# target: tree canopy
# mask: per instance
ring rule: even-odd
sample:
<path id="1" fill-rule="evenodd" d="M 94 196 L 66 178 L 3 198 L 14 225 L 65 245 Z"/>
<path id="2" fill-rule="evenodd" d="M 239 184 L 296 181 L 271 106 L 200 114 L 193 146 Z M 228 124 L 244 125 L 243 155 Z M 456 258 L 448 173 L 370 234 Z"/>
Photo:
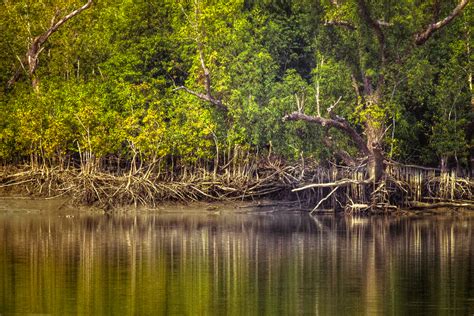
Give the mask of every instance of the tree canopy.
<path id="1" fill-rule="evenodd" d="M 327 0 L 229 1 L 185 0 L 94 1 L 88 0 L 4 0 L 0 5 L 0 112 L 0 157 L 4 164 L 34 159 L 53 164 L 84 155 L 97 160 L 113 156 L 128 159 L 137 155 L 143 160 L 178 158 L 183 164 L 200 159 L 214 159 L 217 154 L 238 146 L 259 153 L 271 153 L 290 160 L 308 156 L 321 161 L 329 159 L 350 164 L 355 158 L 379 151 L 386 157 L 400 161 L 434 166 L 467 168 L 472 157 L 474 121 L 472 89 L 472 38 L 473 9 L 468 0 Z M 303 116 L 318 120 L 317 125 L 307 124 Z M 292 116 L 298 122 L 284 122 L 281 118 Z"/>

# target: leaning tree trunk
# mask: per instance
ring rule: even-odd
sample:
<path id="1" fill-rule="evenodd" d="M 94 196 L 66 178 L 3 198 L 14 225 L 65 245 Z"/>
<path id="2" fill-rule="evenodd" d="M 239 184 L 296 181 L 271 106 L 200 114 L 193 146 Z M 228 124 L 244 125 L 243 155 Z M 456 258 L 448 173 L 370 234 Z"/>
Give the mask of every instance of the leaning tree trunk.
<path id="1" fill-rule="evenodd" d="M 20 65 L 7 83 L 7 88 L 9 89 L 21 78 L 22 70 L 27 64 L 27 73 L 31 81 L 32 88 L 37 92 L 39 88 L 39 78 L 36 72 L 39 62 L 39 57 L 45 47 L 43 45 L 47 42 L 51 35 L 57 31 L 62 25 L 72 18 L 76 16 L 91 6 L 93 0 L 88 0 L 85 4 L 79 8 L 70 12 L 70 13 L 57 21 L 57 15 L 52 18 L 50 27 L 43 33 L 33 38 L 24 58 L 20 61 Z"/>

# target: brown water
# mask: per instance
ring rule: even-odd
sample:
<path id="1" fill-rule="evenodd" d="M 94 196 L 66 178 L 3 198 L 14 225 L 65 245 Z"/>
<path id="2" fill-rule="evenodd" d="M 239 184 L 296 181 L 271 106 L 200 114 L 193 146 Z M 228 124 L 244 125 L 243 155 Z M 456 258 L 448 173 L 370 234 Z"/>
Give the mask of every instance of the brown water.
<path id="1" fill-rule="evenodd" d="M 258 314 L 277 315 L 288 314 L 340 315 L 361 314 L 384 315 L 474 315 L 474 217 L 387 217 L 355 218 L 340 216 L 310 217 L 306 214 L 279 212 L 255 214 L 228 212 L 197 214 L 144 214 L 130 215 L 71 214 L 26 210 L 16 212 L 4 209 L 0 214 L 0 314 L 111 315 L 254 315 Z"/>

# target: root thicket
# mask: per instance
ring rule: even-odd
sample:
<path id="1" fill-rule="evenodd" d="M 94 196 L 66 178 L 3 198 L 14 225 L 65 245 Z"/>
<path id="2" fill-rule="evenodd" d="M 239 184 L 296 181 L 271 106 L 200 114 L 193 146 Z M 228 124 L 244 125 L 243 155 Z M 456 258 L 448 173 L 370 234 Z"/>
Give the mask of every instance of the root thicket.
<path id="1" fill-rule="evenodd" d="M 18 188 L 27 193 L 35 195 L 53 197 L 67 196 L 77 203 L 89 205 L 94 204 L 101 207 L 108 208 L 123 205 L 148 206 L 155 206 L 163 201 L 173 201 L 188 202 L 202 200 L 211 200 L 222 201 L 254 198 L 276 194 L 283 190 L 295 180 L 294 176 L 289 173 L 297 169 L 293 167 L 283 167 L 278 164 L 270 164 L 251 174 L 249 170 L 237 172 L 232 170 L 227 170 L 220 174 L 209 172 L 202 169 L 184 172 L 179 176 L 173 175 L 173 179 L 166 175 L 140 170 L 136 172 L 119 175 L 103 172 L 97 172 L 85 173 L 75 169 L 62 170 L 51 168 L 44 168 L 40 170 L 28 170 L 3 175 L 0 184 L 0 189 L 7 190 Z"/>
<path id="2" fill-rule="evenodd" d="M 197 167 L 167 172 L 155 171 L 150 167 L 135 168 L 121 174 L 100 171 L 86 172 L 82 169 L 38 168 L 29 168 L 15 171 L 4 169 L 0 170 L 0 190 L 8 192 L 17 189 L 28 194 L 51 197 L 67 196 L 75 203 L 111 208 L 124 205 L 147 206 L 153 207 L 164 201 L 173 201 L 186 202 L 206 200 L 221 201 L 251 199 L 266 197 L 290 200 L 298 204 L 300 208 L 307 208 L 313 212 L 323 209 L 340 209 L 349 213 L 358 212 L 389 212 L 404 208 L 445 207 L 457 207 L 474 208 L 473 197 L 474 182 L 468 178 L 456 177 L 455 172 L 445 173 L 435 169 L 390 164 L 382 181 L 376 184 L 369 180 L 364 166 L 353 168 L 335 166 L 323 167 L 307 162 L 290 166 L 280 159 L 267 159 L 247 161 L 240 164 L 231 162 L 222 167 L 214 168 Z"/>

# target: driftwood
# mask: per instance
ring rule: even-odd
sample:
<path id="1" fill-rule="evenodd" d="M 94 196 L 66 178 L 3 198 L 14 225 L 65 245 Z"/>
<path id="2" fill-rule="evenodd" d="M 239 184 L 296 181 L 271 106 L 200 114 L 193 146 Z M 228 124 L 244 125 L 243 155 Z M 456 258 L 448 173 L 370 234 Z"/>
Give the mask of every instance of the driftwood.
<path id="1" fill-rule="evenodd" d="M 292 192 L 296 192 L 312 188 L 325 188 L 347 186 L 353 184 L 369 184 L 373 182 L 369 180 L 359 181 L 351 179 L 344 179 L 335 182 L 327 183 L 315 183 L 306 185 L 292 190 Z"/>
<path id="2" fill-rule="evenodd" d="M 445 208 L 459 208 L 470 209 L 474 210 L 474 203 L 458 202 L 441 202 L 431 203 L 419 202 L 415 201 L 417 202 L 412 202 L 410 206 L 411 209 L 424 209 Z"/>

